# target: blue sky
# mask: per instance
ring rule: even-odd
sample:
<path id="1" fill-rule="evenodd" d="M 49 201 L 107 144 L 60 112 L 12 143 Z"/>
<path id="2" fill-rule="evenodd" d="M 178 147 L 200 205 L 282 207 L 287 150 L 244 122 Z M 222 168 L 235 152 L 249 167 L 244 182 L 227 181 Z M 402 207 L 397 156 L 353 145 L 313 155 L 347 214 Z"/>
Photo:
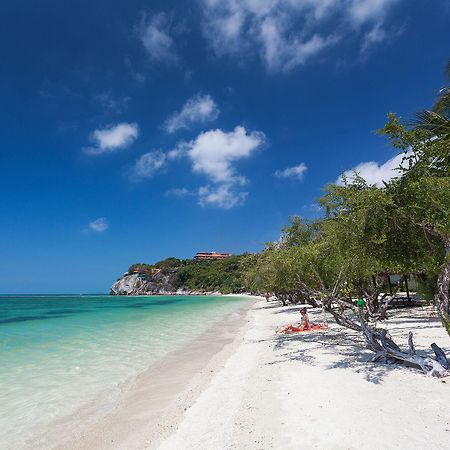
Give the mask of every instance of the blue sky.
<path id="1" fill-rule="evenodd" d="M 133 262 L 153 262 L 168 256 L 190 257 L 197 251 L 258 251 L 266 241 L 276 239 L 289 215 L 317 216 L 314 204 L 326 183 L 335 182 L 342 172 L 356 167 L 373 184 L 392 176 L 397 159 L 385 140 L 372 132 L 382 126 L 389 110 L 404 116 L 430 105 L 443 80 L 443 69 L 449 55 L 450 4 L 446 1 L 366 0 L 280 0 L 110 1 L 103 0 L 74 2 L 14 0 L 0 4 L 0 126 L 2 138 L 0 156 L 0 293 L 64 293 L 106 292 L 111 283 Z"/>

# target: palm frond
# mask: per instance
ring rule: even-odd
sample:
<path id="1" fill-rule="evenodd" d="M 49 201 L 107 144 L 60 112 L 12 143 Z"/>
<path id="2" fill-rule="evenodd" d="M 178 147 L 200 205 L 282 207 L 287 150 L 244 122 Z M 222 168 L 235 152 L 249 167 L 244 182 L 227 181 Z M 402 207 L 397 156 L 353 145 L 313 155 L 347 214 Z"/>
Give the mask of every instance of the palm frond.
<path id="1" fill-rule="evenodd" d="M 415 119 L 414 123 L 414 127 L 424 129 L 429 131 L 439 137 L 448 138 L 450 137 L 450 119 L 433 111 L 426 110 L 417 113 Z"/>
<path id="2" fill-rule="evenodd" d="M 435 113 L 448 116 L 450 112 L 450 87 L 445 87 L 440 90 L 440 91 L 438 96 L 434 104 L 432 109 Z"/>

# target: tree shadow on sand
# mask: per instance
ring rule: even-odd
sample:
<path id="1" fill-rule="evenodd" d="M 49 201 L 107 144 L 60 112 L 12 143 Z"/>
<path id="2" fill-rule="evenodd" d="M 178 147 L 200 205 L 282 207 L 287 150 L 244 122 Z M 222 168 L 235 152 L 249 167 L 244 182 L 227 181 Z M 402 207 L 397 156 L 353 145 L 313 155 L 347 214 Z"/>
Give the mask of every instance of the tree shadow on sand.
<path id="1" fill-rule="evenodd" d="M 354 331 L 332 327 L 328 331 L 291 334 L 277 334 L 274 338 L 274 351 L 287 350 L 282 353 L 278 353 L 276 360 L 267 364 L 277 364 L 288 361 L 297 361 L 312 366 L 322 366 L 327 370 L 343 369 L 352 371 L 363 375 L 366 381 L 375 384 L 381 384 L 385 376 L 394 371 L 409 371 L 418 372 L 418 368 L 404 364 L 394 364 L 374 363 L 369 361 L 374 354 L 366 348 L 366 344 L 363 337 Z M 303 347 L 295 350 L 291 346 L 297 342 Z M 324 355 L 329 362 L 324 363 L 319 360 Z"/>
<path id="2" fill-rule="evenodd" d="M 257 306 L 253 309 L 258 310 L 266 310 L 271 309 L 278 308 L 282 309 L 282 306 L 280 302 L 276 301 L 268 301 L 270 302 L 266 302 L 263 306 Z"/>

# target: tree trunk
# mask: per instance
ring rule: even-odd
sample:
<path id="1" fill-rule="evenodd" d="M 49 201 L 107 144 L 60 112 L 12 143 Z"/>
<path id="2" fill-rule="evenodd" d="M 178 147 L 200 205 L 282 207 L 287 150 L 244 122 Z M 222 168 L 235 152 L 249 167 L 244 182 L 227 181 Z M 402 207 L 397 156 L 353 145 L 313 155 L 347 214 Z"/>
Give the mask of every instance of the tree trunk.
<path id="1" fill-rule="evenodd" d="M 376 362 L 381 360 L 387 363 L 391 363 L 406 362 L 420 367 L 425 374 L 437 377 L 445 377 L 449 375 L 449 364 L 447 359 L 443 350 L 434 343 L 431 346 L 437 358 L 435 359 L 425 356 L 418 355 L 414 347 L 412 332 L 409 332 L 408 343 L 408 352 L 402 351 L 396 343 L 389 337 L 386 329 L 378 329 L 370 327 L 365 321 L 362 308 L 359 311 L 359 317 L 362 331 L 366 339 L 368 348 L 376 354 L 369 361 Z"/>
<path id="2" fill-rule="evenodd" d="M 449 298 L 450 276 L 450 236 L 446 236 L 442 237 L 445 247 L 445 256 L 446 254 L 444 265 L 438 277 L 437 284 L 437 290 L 434 301 L 436 307 L 440 316 L 443 325 L 450 337 L 450 317 Z"/>
<path id="3" fill-rule="evenodd" d="M 332 314 L 337 324 L 355 331 L 362 332 L 366 340 L 368 348 L 376 354 L 373 357 L 370 361 L 374 362 L 382 360 L 386 363 L 392 363 L 405 362 L 418 366 L 427 374 L 438 377 L 442 377 L 450 375 L 450 365 L 442 349 L 434 343 L 431 346 L 436 356 L 436 359 L 425 356 L 417 355 L 414 347 L 412 333 L 409 334 L 408 345 L 408 351 L 404 352 L 400 348 L 389 336 L 387 330 L 369 324 L 364 317 L 366 313 L 365 308 L 356 307 L 353 303 L 343 300 L 336 295 L 328 295 L 322 296 L 322 306 L 324 310 Z M 316 299 L 320 298 L 320 294 L 316 291 L 307 287 L 304 283 L 298 282 L 304 294 Z M 346 315 L 344 311 L 353 311 L 358 321 L 354 320 Z M 447 285 L 447 300 L 448 298 L 448 283 Z M 446 274 L 450 275 L 450 269 Z M 449 279 L 447 276 L 447 284 Z"/>

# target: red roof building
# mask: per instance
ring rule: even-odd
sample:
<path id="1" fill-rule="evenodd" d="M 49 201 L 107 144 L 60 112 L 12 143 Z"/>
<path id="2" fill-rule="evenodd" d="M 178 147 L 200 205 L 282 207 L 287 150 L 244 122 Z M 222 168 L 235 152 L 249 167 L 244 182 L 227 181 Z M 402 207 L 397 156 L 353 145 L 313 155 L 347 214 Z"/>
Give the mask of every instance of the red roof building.
<path id="1" fill-rule="evenodd" d="M 197 252 L 194 259 L 198 261 L 201 260 L 215 260 L 224 259 L 232 255 L 229 253 L 206 252 Z"/>

